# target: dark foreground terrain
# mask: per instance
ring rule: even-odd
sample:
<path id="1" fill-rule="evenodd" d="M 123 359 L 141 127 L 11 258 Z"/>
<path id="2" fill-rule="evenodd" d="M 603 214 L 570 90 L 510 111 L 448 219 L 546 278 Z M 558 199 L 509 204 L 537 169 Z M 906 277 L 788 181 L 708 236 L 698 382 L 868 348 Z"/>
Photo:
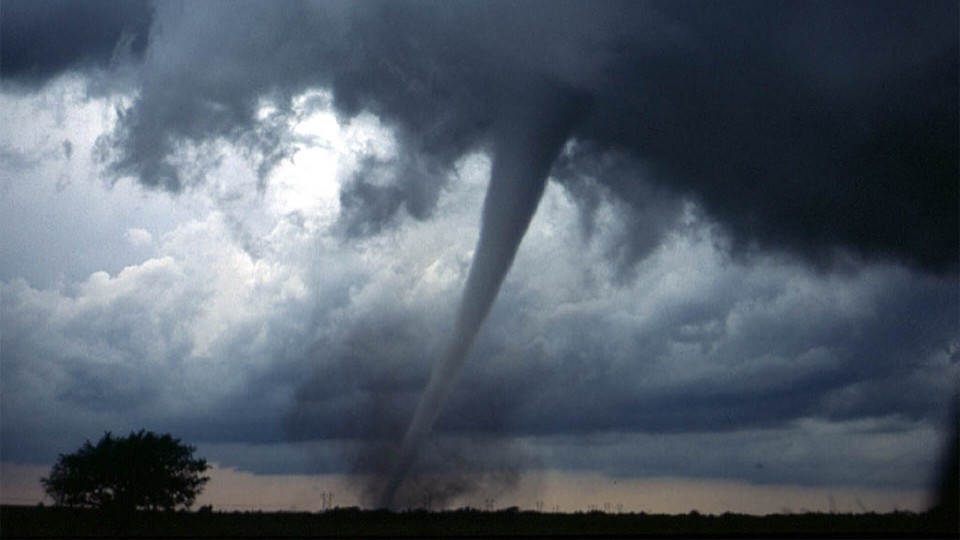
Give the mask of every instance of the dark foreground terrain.
<path id="1" fill-rule="evenodd" d="M 133 537 L 223 537 L 428 536 L 481 537 L 504 536 L 667 536 L 705 537 L 712 536 L 805 537 L 934 537 L 957 538 L 957 524 L 932 513 L 897 512 L 885 514 L 836 514 L 818 513 L 758 516 L 727 514 L 716 516 L 693 513 L 681 515 L 578 513 L 572 514 L 535 513 L 512 510 L 488 512 L 469 509 L 440 512 L 411 511 L 399 513 L 353 509 L 337 509 L 322 513 L 270 512 L 140 512 L 124 515 L 96 511 L 55 507 L 0 506 L 0 536 L 6 538 L 29 537 L 97 537 L 110 536 Z"/>

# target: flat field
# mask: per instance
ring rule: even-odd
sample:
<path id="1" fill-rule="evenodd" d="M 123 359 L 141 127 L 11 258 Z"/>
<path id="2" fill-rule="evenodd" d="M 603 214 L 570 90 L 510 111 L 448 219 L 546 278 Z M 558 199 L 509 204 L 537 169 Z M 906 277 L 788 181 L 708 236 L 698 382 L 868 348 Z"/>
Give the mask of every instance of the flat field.
<path id="1" fill-rule="evenodd" d="M 897 512 L 884 514 L 841 514 L 819 513 L 754 516 L 737 514 L 707 515 L 692 513 L 683 515 L 582 513 L 560 514 L 520 511 L 513 509 L 491 512 L 468 509 L 434 512 L 418 511 L 398 512 L 361 510 L 353 508 L 337 509 L 321 513 L 273 512 L 139 512 L 123 515 L 93 510 L 31 506 L 0 506 L 0 536 L 7 538 L 36 537 L 446 537 L 547 536 L 613 537 L 806 537 L 957 538 L 956 523 L 932 513 Z"/>

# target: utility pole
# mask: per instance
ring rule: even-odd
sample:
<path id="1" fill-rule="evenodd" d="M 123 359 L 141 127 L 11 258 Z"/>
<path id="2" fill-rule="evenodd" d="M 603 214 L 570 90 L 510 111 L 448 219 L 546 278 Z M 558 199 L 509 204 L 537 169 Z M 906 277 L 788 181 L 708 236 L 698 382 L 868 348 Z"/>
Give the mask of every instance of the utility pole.
<path id="1" fill-rule="evenodd" d="M 322 508 L 321 506 L 322 511 L 326 511 L 333 508 L 333 504 L 334 492 L 327 492 L 325 491 L 321 493 L 322 501 Z"/>

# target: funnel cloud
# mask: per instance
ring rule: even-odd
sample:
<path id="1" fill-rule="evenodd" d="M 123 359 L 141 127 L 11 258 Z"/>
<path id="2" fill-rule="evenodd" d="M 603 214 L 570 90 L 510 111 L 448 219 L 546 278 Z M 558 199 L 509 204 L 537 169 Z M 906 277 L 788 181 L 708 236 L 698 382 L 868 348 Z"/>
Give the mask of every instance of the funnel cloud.
<path id="1" fill-rule="evenodd" d="M 542 196 L 550 168 L 579 116 L 582 105 L 571 91 L 541 83 L 521 90 L 527 94 L 506 117 L 502 119 L 494 137 L 491 178 L 483 206 L 480 234 L 449 344 L 446 350 L 434 365 L 429 380 L 403 439 L 379 503 L 379 507 L 393 507 L 395 494 L 415 457 L 418 448 L 429 434 L 453 389 L 477 335 L 494 302 Z"/>

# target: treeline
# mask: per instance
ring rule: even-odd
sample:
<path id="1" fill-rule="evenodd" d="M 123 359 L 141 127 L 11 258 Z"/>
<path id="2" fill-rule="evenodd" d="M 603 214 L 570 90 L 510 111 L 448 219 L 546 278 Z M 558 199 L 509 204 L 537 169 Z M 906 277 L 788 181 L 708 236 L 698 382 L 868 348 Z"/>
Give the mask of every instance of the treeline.
<path id="1" fill-rule="evenodd" d="M 739 514 L 705 515 L 694 512 L 682 515 L 647 514 L 643 513 L 613 514 L 598 512 L 563 514 L 522 511 L 511 509 L 495 512 L 466 509 L 439 512 L 413 511 L 404 512 L 370 511 L 353 508 L 336 509 L 320 513 L 294 512 L 218 512 L 205 508 L 201 511 L 155 511 L 117 512 L 59 507 L 0 506 L 0 536 L 7 538 L 38 537 L 97 537 L 112 536 L 135 537 L 224 537 L 411 536 L 626 536 L 633 537 L 696 536 L 786 536 L 809 535 L 821 537 L 957 537 L 957 524 L 932 513 L 905 512 L 854 514 L 816 513 L 755 516 Z"/>

